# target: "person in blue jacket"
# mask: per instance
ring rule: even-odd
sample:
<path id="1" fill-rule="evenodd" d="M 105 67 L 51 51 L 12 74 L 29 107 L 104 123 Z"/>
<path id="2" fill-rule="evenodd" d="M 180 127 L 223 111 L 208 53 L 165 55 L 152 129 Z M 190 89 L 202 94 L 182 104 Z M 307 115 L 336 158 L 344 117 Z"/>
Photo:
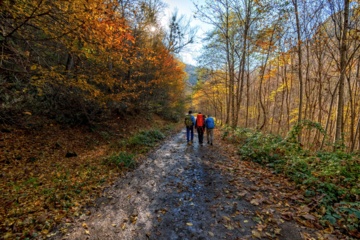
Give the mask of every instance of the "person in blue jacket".
<path id="1" fill-rule="evenodd" d="M 206 132 L 207 138 L 207 143 L 213 145 L 213 130 L 215 127 L 215 123 L 214 118 L 209 115 L 208 116 L 205 121 Z"/>
<path id="2" fill-rule="evenodd" d="M 191 109 L 188 113 L 189 114 L 185 116 L 185 124 L 186 128 L 187 142 L 188 144 L 192 144 L 194 136 L 194 132 L 195 118 L 192 114 L 192 113 Z"/>

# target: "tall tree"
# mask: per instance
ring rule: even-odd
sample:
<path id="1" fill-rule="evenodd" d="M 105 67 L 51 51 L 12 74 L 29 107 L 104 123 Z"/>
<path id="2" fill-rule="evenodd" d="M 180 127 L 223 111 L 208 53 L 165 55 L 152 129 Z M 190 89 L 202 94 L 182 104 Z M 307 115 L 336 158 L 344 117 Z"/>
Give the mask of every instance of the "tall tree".
<path id="1" fill-rule="evenodd" d="M 302 120 L 303 102 L 303 91 L 304 93 L 303 87 L 302 64 L 302 40 L 300 24 L 299 16 L 298 1 L 299 0 L 292 0 L 292 2 L 294 6 L 294 12 L 296 21 L 296 25 L 297 45 L 298 67 L 299 90 L 299 96 L 298 117 L 298 121 L 299 125 Z M 299 131 L 298 137 L 298 141 L 301 142 L 301 131 Z"/>
<path id="2" fill-rule="evenodd" d="M 341 28 L 340 47 L 339 45 L 340 63 L 339 69 L 340 73 L 339 80 L 338 101 L 338 105 L 336 123 L 335 142 L 341 142 L 343 139 L 342 133 L 343 134 L 344 121 L 343 116 L 344 118 L 344 89 L 346 73 L 347 61 L 347 36 L 349 25 L 349 13 L 350 5 L 349 0 L 344 0 L 344 4 L 343 19 Z"/>

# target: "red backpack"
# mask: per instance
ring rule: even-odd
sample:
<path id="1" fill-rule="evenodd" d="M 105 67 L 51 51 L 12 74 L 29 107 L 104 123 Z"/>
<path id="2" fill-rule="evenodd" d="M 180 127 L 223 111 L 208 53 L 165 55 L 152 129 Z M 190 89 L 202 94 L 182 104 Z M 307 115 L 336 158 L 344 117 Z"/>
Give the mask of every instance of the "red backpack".
<path id="1" fill-rule="evenodd" d="M 204 125 L 204 118 L 202 114 L 198 114 L 197 117 L 196 122 L 196 126 L 199 127 L 203 127 Z"/>

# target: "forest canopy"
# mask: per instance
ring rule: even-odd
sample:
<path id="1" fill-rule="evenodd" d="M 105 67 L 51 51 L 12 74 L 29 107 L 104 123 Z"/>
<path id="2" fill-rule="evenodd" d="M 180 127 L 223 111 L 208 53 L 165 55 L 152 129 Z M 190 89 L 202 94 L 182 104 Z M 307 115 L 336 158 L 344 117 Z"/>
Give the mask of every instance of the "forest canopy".
<path id="1" fill-rule="evenodd" d="M 50 1 L 42 0 L 18 1 L 6 0 L 0 2 L 1 13 L 0 18 L 1 25 L 0 40 L 1 49 L 0 64 L 0 122 L 15 123 L 20 116 L 26 114 L 47 116 L 63 123 L 74 124 L 91 123 L 107 117 L 114 113 L 122 115 L 143 110 L 159 114 L 167 118 L 176 120 L 183 111 L 183 95 L 178 93 L 183 91 L 185 81 L 184 64 L 177 60 L 174 54 L 164 42 L 166 32 L 159 24 L 159 15 L 165 6 L 159 1 L 113 1 L 85 0 L 66 1 L 60 0 Z"/>

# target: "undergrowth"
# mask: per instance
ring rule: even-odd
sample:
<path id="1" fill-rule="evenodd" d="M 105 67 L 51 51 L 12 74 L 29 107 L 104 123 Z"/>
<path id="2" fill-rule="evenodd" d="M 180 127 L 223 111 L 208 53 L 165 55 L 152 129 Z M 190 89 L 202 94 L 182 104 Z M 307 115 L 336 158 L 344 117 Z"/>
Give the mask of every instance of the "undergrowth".
<path id="1" fill-rule="evenodd" d="M 78 146 L 77 151 L 84 157 L 71 158 L 61 157 L 66 154 L 62 150 L 66 148 L 63 144 L 58 144 L 59 132 L 65 136 L 71 135 L 55 130 L 51 126 L 51 132 L 55 135 L 42 145 L 42 149 L 49 145 L 49 154 L 44 150 L 36 155 L 33 150 L 29 158 L 21 153 L 28 151 L 16 151 L 23 156 L 12 162 L 10 160 L 1 162 L 0 191 L 1 196 L 0 203 L 0 239 L 25 239 L 44 238 L 51 235 L 52 229 L 67 219 L 72 219 L 85 213 L 84 206 L 92 203 L 101 193 L 105 187 L 110 185 L 122 172 L 136 168 L 141 155 L 149 151 L 167 135 L 171 133 L 176 125 L 168 124 L 159 126 L 154 124 L 151 130 L 143 130 L 131 135 L 119 137 L 112 133 L 118 128 L 110 128 L 106 131 L 98 131 L 98 135 L 91 132 L 85 132 L 81 135 L 72 133 L 77 140 L 71 143 Z M 88 145 L 84 139 L 91 139 L 93 144 Z M 59 230 L 65 234 L 68 228 L 64 227 Z M 44 134 L 34 139 L 42 139 L 48 134 Z M 20 142 L 18 146 L 28 146 Z M 39 149 L 32 146 L 28 149 Z M 45 155 L 42 159 L 40 154 Z M 83 150 L 81 142 L 85 148 Z"/>
<path id="2" fill-rule="evenodd" d="M 325 133 L 320 125 L 309 121 L 303 121 L 301 125 L 297 125 L 291 129 L 286 138 L 270 134 L 266 134 L 250 129 L 224 129 L 224 138 L 225 138 L 238 146 L 238 152 L 243 160 L 250 160 L 271 168 L 277 173 L 283 173 L 301 187 L 306 189 L 305 196 L 309 203 L 318 198 L 316 207 L 317 215 L 321 216 L 320 223 L 325 227 L 335 227 L 352 236 L 358 236 L 360 229 L 360 157 L 358 154 L 348 153 L 340 148 L 334 152 L 318 151 L 320 152 L 312 152 L 301 147 L 296 138 L 298 132 L 305 127 Z"/>
<path id="3" fill-rule="evenodd" d="M 117 168 L 124 169 L 122 168 L 128 169 L 132 169 L 136 167 L 136 162 L 134 158 L 135 156 L 134 154 L 125 152 L 119 152 L 119 153 L 111 155 L 104 160 L 104 164 L 109 165 L 116 166 Z"/>
<path id="4" fill-rule="evenodd" d="M 122 150 L 120 152 L 116 152 L 106 157 L 103 162 L 104 164 L 117 167 L 121 169 L 123 168 L 127 169 L 131 169 L 136 167 L 136 162 L 135 158 L 136 154 L 148 152 L 151 149 L 159 142 L 165 138 L 165 135 L 158 129 L 154 129 L 150 130 L 143 130 L 133 135 L 129 139 L 124 139 L 111 147 L 116 148 Z"/>
<path id="5" fill-rule="evenodd" d="M 159 130 L 154 129 L 156 130 L 148 130 L 142 131 L 128 139 L 126 143 L 125 142 L 125 147 L 136 153 L 142 153 L 146 152 L 150 149 L 156 145 L 156 143 L 157 143 L 165 138 L 165 135 Z"/>

